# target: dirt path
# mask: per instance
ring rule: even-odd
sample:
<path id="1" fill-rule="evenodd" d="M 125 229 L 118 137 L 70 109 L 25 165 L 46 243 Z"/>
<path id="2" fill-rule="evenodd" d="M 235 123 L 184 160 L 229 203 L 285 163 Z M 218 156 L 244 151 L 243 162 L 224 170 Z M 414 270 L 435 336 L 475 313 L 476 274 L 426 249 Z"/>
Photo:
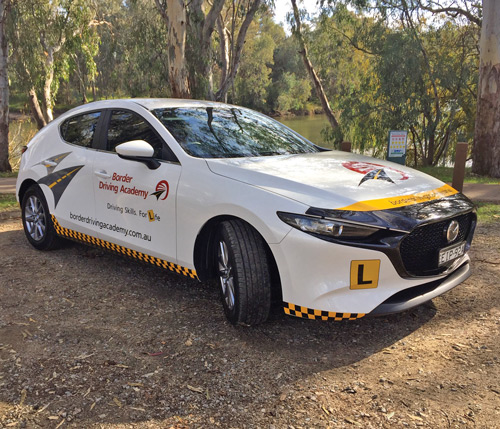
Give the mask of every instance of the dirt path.
<path id="1" fill-rule="evenodd" d="M 56 252 L 39 252 L 28 246 L 16 211 L 0 220 L 0 427 L 53 428 L 59 427 L 148 428 L 220 427 L 249 428 L 377 427 L 488 428 L 500 427 L 500 223 L 480 227 L 473 246 L 474 275 L 464 284 L 429 304 L 399 315 L 348 322 L 302 321 L 275 312 L 269 322 L 256 328 L 231 327 L 225 320 L 214 288 L 72 242 Z"/>

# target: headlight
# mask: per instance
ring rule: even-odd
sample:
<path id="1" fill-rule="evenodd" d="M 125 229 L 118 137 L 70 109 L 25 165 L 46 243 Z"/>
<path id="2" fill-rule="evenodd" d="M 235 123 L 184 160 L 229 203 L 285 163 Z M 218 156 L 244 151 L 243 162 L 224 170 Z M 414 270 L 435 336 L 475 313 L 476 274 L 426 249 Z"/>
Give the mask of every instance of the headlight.
<path id="1" fill-rule="evenodd" d="M 307 233 L 316 234 L 327 237 L 341 239 L 361 239 L 366 238 L 378 231 L 378 228 L 368 227 L 370 226 L 359 225 L 333 220 L 299 214 L 281 212 L 277 212 L 278 217 L 283 221 L 293 227 Z"/>

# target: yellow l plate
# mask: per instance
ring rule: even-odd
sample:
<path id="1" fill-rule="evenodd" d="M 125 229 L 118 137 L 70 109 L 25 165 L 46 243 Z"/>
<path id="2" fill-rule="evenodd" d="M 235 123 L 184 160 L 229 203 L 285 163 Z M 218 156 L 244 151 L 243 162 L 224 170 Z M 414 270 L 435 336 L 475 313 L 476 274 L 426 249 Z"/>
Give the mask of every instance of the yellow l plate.
<path id="1" fill-rule="evenodd" d="M 377 288 L 378 284 L 380 267 L 380 260 L 359 260 L 357 261 L 351 261 L 350 280 L 350 289 L 364 289 Z"/>

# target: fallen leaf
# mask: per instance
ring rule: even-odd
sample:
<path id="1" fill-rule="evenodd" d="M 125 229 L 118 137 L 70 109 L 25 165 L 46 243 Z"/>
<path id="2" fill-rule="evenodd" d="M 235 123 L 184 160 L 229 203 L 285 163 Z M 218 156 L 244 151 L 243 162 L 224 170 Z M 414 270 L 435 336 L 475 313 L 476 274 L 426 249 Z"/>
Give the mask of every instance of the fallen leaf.
<path id="1" fill-rule="evenodd" d="M 75 359 L 80 360 L 84 360 L 94 355 L 96 353 L 91 353 L 89 354 L 82 354 L 79 356 L 75 357 Z"/>
<path id="2" fill-rule="evenodd" d="M 132 387 L 144 387 L 144 384 L 141 383 L 129 382 L 127 384 Z"/>
<path id="3" fill-rule="evenodd" d="M 50 404 L 49 402 L 48 404 L 47 404 L 37 411 L 37 413 L 41 413 L 42 412 L 46 409 L 47 409 Z"/>
<path id="4" fill-rule="evenodd" d="M 70 303 L 71 307 L 74 307 L 75 303 L 67 298 L 63 297 L 63 300 L 69 303 Z"/>
<path id="5" fill-rule="evenodd" d="M 63 425 L 65 423 L 66 419 L 64 419 L 54 428 L 57 429 Z"/>
<path id="6" fill-rule="evenodd" d="M 27 392 L 24 388 L 21 392 L 21 396 L 19 404 L 21 406 L 23 405 L 27 395 Z"/>
<path id="7" fill-rule="evenodd" d="M 113 397 L 113 401 L 117 406 L 121 408 L 122 407 L 122 403 L 115 397 Z"/>
<path id="8" fill-rule="evenodd" d="M 386 417 L 389 421 L 395 414 L 395 412 L 391 412 L 387 414 Z"/>
<path id="9" fill-rule="evenodd" d="M 204 391 L 204 389 L 199 387 L 195 387 L 188 384 L 187 387 L 190 390 L 194 392 L 201 393 L 205 392 Z"/>
<path id="10" fill-rule="evenodd" d="M 193 343 L 191 339 L 188 339 L 185 343 L 185 345 L 189 347 L 193 345 Z"/>
<path id="11" fill-rule="evenodd" d="M 93 402 L 90 407 L 89 410 L 90 411 L 92 411 L 96 405 L 96 402 Z"/>
<path id="12" fill-rule="evenodd" d="M 423 419 L 421 417 L 413 415 L 408 414 L 408 415 L 411 419 L 419 421 L 423 421 Z"/>
<path id="13" fill-rule="evenodd" d="M 448 360 L 450 360 L 452 359 L 444 354 L 445 353 L 440 352 L 440 355 L 444 358 Z"/>

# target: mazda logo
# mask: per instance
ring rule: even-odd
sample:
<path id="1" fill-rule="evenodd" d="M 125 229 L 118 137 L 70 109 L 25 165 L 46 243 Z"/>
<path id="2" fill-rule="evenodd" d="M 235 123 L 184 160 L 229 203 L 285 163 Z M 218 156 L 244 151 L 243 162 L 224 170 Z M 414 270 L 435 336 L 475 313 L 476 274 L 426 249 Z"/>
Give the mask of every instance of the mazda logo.
<path id="1" fill-rule="evenodd" d="M 458 236 L 459 232 L 459 224 L 456 220 L 452 220 L 454 221 L 451 221 L 446 230 L 446 238 L 448 242 L 449 243 L 453 242 Z"/>

